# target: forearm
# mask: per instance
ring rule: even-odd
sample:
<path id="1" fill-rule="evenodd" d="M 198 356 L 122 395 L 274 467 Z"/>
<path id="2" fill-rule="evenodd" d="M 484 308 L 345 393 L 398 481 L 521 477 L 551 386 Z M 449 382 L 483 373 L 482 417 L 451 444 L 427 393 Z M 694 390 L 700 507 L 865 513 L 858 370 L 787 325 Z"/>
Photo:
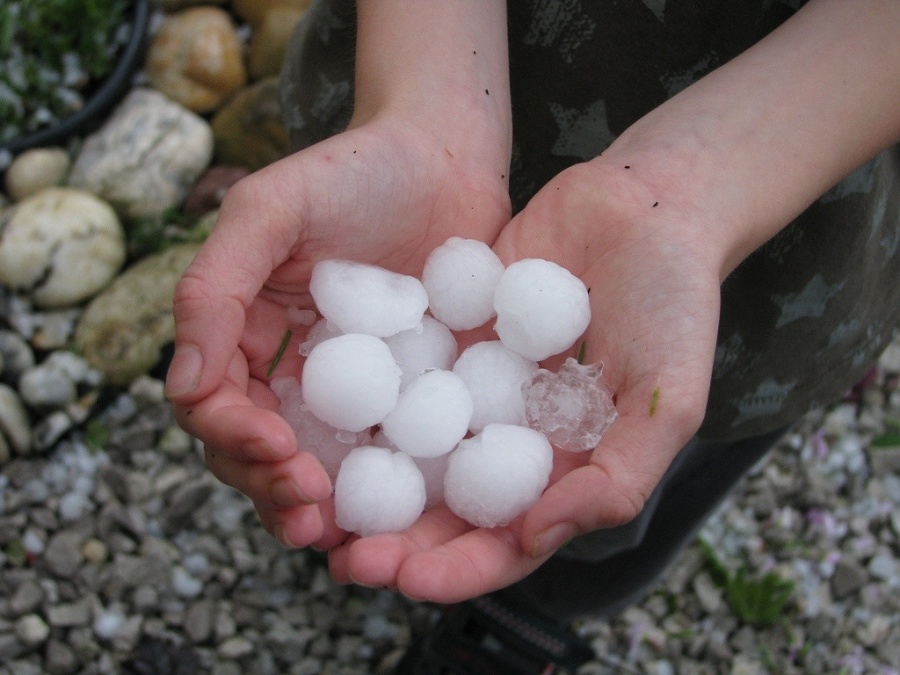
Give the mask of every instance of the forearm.
<path id="1" fill-rule="evenodd" d="M 423 3 L 415 0 L 361 0 L 358 4 L 358 30 L 356 60 L 356 94 L 354 124 L 384 113 L 400 113 L 406 120 L 425 125 L 445 140 L 447 153 L 473 158 L 473 154 L 505 171 L 509 160 L 512 130 L 510 104 L 505 1 L 501 0 L 453 0 Z"/>
<path id="2" fill-rule="evenodd" d="M 813 0 L 774 33 L 729 63 L 705 77 L 633 125 L 597 161 L 630 165 L 633 177 L 646 184 L 660 205 L 699 207 L 706 213 L 704 240 L 721 251 L 721 274 L 723 278 L 745 257 L 774 234 L 837 181 L 900 137 L 900 4 L 894 0 Z"/>

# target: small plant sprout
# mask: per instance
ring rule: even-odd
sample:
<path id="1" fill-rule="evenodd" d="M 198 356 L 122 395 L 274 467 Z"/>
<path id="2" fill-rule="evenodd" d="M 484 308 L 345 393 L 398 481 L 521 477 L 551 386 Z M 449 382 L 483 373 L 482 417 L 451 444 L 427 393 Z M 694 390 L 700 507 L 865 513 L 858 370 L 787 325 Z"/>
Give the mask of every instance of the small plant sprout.
<path id="1" fill-rule="evenodd" d="M 269 369 L 267 370 L 266 377 L 270 378 L 281 359 L 292 336 L 292 331 L 289 329 L 285 331 L 279 347 L 271 362 Z"/>
<path id="2" fill-rule="evenodd" d="M 706 558 L 713 579 L 724 591 L 729 607 L 740 620 L 755 627 L 767 627 L 776 623 L 782 615 L 783 611 L 793 592 L 795 585 L 792 581 L 783 578 L 776 573 L 770 572 L 760 577 L 750 578 L 745 567 L 733 573 L 729 571 L 715 553 L 709 543 L 701 539 L 700 546 Z"/>

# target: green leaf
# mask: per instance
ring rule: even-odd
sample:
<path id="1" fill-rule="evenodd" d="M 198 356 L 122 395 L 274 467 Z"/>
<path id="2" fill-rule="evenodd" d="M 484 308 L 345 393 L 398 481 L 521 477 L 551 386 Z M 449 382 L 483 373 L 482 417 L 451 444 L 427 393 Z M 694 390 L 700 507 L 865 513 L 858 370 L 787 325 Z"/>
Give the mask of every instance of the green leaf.
<path id="1" fill-rule="evenodd" d="M 900 447 L 900 433 L 885 433 L 872 439 L 870 445 L 874 448 L 883 448 Z"/>
<path id="2" fill-rule="evenodd" d="M 26 564 L 28 556 L 23 544 L 21 540 L 15 539 L 8 542 L 4 552 L 8 562 L 15 567 L 21 567 Z"/>
<path id="3" fill-rule="evenodd" d="M 109 440 L 109 432 L 104 423 L 100 420 L 95 418 L 87 422 L 85 426 L 85 442 L 92 450 L 104 450 Z"/>

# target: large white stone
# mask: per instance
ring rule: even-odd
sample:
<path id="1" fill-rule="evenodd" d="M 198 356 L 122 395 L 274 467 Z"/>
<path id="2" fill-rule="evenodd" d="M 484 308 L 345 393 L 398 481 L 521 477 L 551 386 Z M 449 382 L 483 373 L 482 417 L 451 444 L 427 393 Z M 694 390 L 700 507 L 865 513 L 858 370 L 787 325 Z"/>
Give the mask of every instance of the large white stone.
<path id="1" fill-rule="evenodd" d="M 115 211 L 106 202 L 84 191 L 67 188 L 48 188 L 24 200 L 0 219 L 0 282 L 20 291 L 27 292 L 35 304 L 44 307 L 61 307 L 75 305 L 93 296 L 107 285 L 116 275 L 127 257 L 124 232 Z"/>
<path id="2" fill-rule="evenodd" d="M 182 202 L 193 185 L 210 163 L 213 151 L 213 137 L 211 128 L 205 120 L 156 91 L 136 88 L 129 94 L 102 128 L 87 139 L 73 166 L 68 184 L 95 193 L 110 202 L 125 219 L 132 220 L 156 216 Z"/>

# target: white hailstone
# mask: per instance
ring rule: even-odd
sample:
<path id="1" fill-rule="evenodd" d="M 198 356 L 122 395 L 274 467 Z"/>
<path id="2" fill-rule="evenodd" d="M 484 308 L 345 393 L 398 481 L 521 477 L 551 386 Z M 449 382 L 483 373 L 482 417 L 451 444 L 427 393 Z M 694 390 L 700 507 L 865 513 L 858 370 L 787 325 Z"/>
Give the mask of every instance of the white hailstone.
<path id="1" fill-rule="evenodd" d="M 606 431 L 618 417 L 610 390 L 601 382 L 602 364 L 582 365 L 573 358 L 568 358 L 556 374 L 544 369 L 537 370 L 523 388 L 526 411 L 529 426 L 545 435 L 554 446 L 570 452 L 581 452 L 594 449 Z"/>
<path id="2" fill-rule="evenodd" d="M 457 356 L 458 348 L 456 340 L 449 328 L 434 318 L 425 316 L 420 327 L 403 331 L 384 339 L 403 373 L 401 380 L 401 391 L 420 374 L 430 369 L 450 370 Z"/>
<path id="3" fill-rule="evenodd" d="M 511 425 L 490 424 L 479 434 L 463 441 L 450 456 L 444 483 L 444 499 L 450 509 L 461 518 L 478 527 L 493 527 L 507 524 L 536 503 L 548 483 L 552 465 L 552 447 L 543 435 L 529 428 Z"/>
<path id="4" fill-rule="evenodd" d="M 492 250 L 484 242 L 452 236 L 443 244 L 432 251 L 427 260 L 422 275 L 422 282 L 428 293 L 429 306 L 433 315 L 452 330 L 467 330 L 483 325 L 494 316 L 494 290 L 504 270 L 504 265 Z"/>
<path id="5" fill-rule="evenodd" d="M 300 383 L 295 377 L 286 376 L 273 379 L 269 385 L 280 401 L 279 414 L 286 420 L 293 430 L 300 450 L 309 452 L 317 457 L 333 482 L 336 477 L 341 463 L 351 450 L 368 442 L 368 434 L 364 432 L 353 432 L 339 430 L 316 417 L 304 403 Z"/>
<path id="6" fill-rule="evenodd" d="M 338 337 L 344 333 L 326 319 L 323 318 L 315 322 L 308 331 L 304 341 L 300 344 L 299 351 L 302 356 L 307 357 L 312 350 L 318 344 L 334 337 Z"/>
<path id="7" fill-rule="evenodd" d="M 424 478 L 413 460 L 406 454 L 375 446 L 363 446 L 352 451 L 343 462 L 335 484 L 335 511 L 336 523 L 340 528 L 365 536 L 389 532 L 399 532 L 412 525 L 423 512 L 426 499 Z"/>
<path id="8" fill-rule="evenodd" d="M 462 353 L 452 369 L 465 383 L 473 399 L 474 410 L 469 426 L 470 431 L 477 433 L 490 423 L 526 425 L 525 408 L 522 393 L 522 386 L 538 368 L 538 364 L 512 351 L 498 340 L 474 343 Z"/>
<path id="9" fill-rule="evenodd" d="M 386 337 L 419 325 L 428 306 L 428 296 L 421 282 L 414 277 L 397 273 L 373 265 L 343 260 L 325 260 L 316 264 L 312 272 L 309 289 L 320 313 L 345 333 L 359 333 L 380 337 Z"/>
<path id="10" fill-rule="evenodd" d="M 381 424 L 384 433 L 398 449 L 414 457 L 436 457 L 450 452 L 467 433 L 473 410 L 472 397 L 461 377 L 450 371 L 442 370 L 431 370 L 420 375 L 401 393 L 395 407 L 386 416 Z"/>
<path id="11" fill-rule="evenodd" d="M 444 478 L 452 452 L 430 458 L 418 457 L 411 457 L 422 474 L 425 482 L 426 497 L 425 510 L 429 509 L 443 501 L 444 487 Z M 372 436 L 371 445 L 386 448 L 399 452 L 398 448 L 392 443 L 383 430 L 379 430 Z"/>
<path id="12" fill-rule="evenodd" d="M 550 261 L 538 259 L 525 259 L 512 264 L 507 268 L 496 287 L 494 302 L 497 318 L 495 329 L 501 339 L 509 348 L 530 359 L 538 361 L 562 352 L 572 346 L 589 325 L 591 316 L 588 292 L 583 282 L 564 268 Z"/>
<path id="13" fill-rule="evenodd" d="M 394 407 L 398 400 L 401 371 L 387 346 L 381 339 L 368 335 L 346 334 L 320 343 L 310 353 L 302 370 L 301 385 L 304 401 L 314 415 L 337 429 L 358 432 L 381 422 Z"/>

